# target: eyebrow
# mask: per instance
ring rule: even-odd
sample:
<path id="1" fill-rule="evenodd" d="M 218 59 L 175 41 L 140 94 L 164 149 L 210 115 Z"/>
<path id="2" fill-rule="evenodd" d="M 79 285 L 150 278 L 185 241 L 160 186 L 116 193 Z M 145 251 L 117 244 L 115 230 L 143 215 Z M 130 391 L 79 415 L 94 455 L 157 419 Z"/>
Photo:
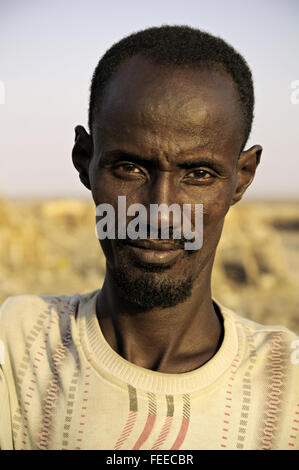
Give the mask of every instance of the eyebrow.
<path id="1" fill-rule="evenodd" d="M 130 161 L 148 166 L 156 166 L 158 162 L 158 158 L 148 158 L 129 152 L 120 149 L 116 149 L 111 151 L 103 152 L 101 159 L 102 163 L 113 163 L 113 162 L 121 160 L 126 159 Z"/>
<path id="2" fill-rule="evenodd" d="M 213 159 L 206 156 L 205 157 L 195 160 L 187 160 L 181 163 L 178 163 L 177 166 L 184 169 L 190 169 L 202 166 L 206 166 L 215 168 L 220 170 L 220 169 L 224 168 L 224 165 L 214 159 Z"/>
<path id="3" fill-rule="evenodd" d="M 135 163 L 149 167 L 155 167 L 159 165 L 159 161 L 157 157 L 151 158 L 147 158 L 134 153 L 119 149 L 115 149 L 110 151 L 104 152 L 101 157 L 102 163 L 112 163 L 121 160 L 126 159 Z M 189 158 L 191 159 L 176 163 L 178 167 L 184 169 L 190 169 L 202 166 L 208 166 L 220 171 L 225 169 L 225 165 L 220 161 L 208 155 L 201 157 L 200 158 L 197 154 L 196 159 Z M 188 151 L 189 155 L 193 151 Z M 194 149 L 193 152 L 194 152 L 199 149 Z"/>

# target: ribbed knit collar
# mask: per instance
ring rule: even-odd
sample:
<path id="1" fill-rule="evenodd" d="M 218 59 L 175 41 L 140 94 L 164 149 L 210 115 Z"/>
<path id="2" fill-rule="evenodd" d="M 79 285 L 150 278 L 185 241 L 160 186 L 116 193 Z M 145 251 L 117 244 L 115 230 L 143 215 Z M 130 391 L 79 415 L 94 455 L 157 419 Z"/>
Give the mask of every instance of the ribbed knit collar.
<path id="1" fill-rule="evenodd" d="M 201 367 L 190 372 L 176 374 L 164 373 L 150 370 L 136 365 L 126 360 L 113 350 L 103 335 L 96 314 L 96 300 L 99 290 L 77 297 L 79 301 L 78 310 L 78 317 L 80 341 L 85 354 L 91 365 L 101 374 L 101 370 L 124 383 L 145 391 L 160 394 L 178 394 L 191 393 L 205 389 L 211 385 L 228 371 L 234 360 L 238 363 L 237 355 L 242 356 L 243 342 L 237 329 L 236 315 L 213 299 L 218 306 L 224 321 L 224 337 L 220 348 L 210 360 Z"/>

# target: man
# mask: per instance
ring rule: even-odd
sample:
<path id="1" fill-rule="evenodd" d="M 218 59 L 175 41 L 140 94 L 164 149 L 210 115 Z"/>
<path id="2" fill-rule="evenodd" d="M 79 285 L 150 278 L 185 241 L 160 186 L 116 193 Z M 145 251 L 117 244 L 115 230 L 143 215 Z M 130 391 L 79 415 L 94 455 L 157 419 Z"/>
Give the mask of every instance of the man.
<path id="1" fill-rule="evenodd" d="M 0 337 L 6 350 L 0 377 L 1 414 L 0 447 L 6 449 L 293 449 L 299 447 L 299 414 L 298 367 L 291 357 L 297 336 L 284 327 L 266 327 L 242 318 L 213 299 L 210 286 L 212 268 L 226 213 L 240 199 L 252 180 L 262 152 L 260 144 L 245 150 L 252 123 L 254 99 L 251 73 L 244 59 L 230 46 L 220 39 L 190 27 L 165 26 L 136 33 L 114 45 L 99 62 L 92 79 L 89 114 L 89 134 L 81 125 L 76 128 L 73 161 L 82 182 L 91 192 L 96 208 L 107 203 L 117 211 L 119 198 L 125 196 L 127 205 L 142 204 L 148 212 L 152 205 L 191 204 L 190 222 L 193 228 L 196 223 L 196 204 L 203 204 L 203 243 L 200 249 L 186 251 L 183 238 L 175 238 L 175 218 L 170 216 L 169 238 L 113 237 L 100 240 L 107 262 L 106 276 L 102 289 L 85 295 L 61 296 L 43 296 L 29 295 L 8 298 L 1 307 Z M 158 228 L 160 236 L 165 213 L 158 213 Z M 133 220 L 133 212 L 125 215 L 126 226 Z"/>

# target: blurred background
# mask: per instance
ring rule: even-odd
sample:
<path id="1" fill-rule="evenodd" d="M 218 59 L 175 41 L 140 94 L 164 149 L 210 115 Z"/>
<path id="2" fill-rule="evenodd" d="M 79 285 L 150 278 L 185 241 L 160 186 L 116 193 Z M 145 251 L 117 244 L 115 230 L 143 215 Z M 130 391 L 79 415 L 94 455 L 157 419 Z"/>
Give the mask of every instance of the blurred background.
<path id="1" fill-rule="evenodd" d="M 95 210 L 89 192 L 81 183 L 71 161 L 71 152 L 74 139 L 74 127 L 79 123 L 87 128 L 89 88 L 92 74 L 99 59 L 112 44 L 127 35 L 142 28 L 164 24 L 185 24 L 200 28 L 226 40 L 244 56 L 253 72 L 256 100 L 254 125 L 247 146 L 262 144 L 264 151 L 256 177 L 243 200 L 229 212 L 217 254 L 213 279 L 213 296 L 240 314 L 264 324 L 281 324 L 299 332 L 299 157 L 299 66 L 298 55 L 299 33 L 299 2 L 295 0 L 254 0 L 250 2 L 210 0 L 158 1 L 112 0 L 108 2 L 92 0 L 0 0 L 0 9 L 0 303 L 8 296 L 26 293 L 47 294 L 63 294 L 83 293 L 100 288 L 105 274 L 105 262 L 95 235 Z"/>

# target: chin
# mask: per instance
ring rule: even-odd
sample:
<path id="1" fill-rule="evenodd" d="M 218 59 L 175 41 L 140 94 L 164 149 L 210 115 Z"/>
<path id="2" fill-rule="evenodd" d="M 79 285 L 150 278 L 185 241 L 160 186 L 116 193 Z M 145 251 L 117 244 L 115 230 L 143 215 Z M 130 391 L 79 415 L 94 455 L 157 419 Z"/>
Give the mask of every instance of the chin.
<path id="1" fill-rule="evenodd" d="M 183 302 L 191 295 L 192 287 L 192 280 L 191 276 L 187 276 L 176 278 L 165 273 L 165 266 L 162 273 L 160 266 L 147 266 L 138 270 L 123 266 L 120 268 L 116 268 L 112 270 L 111 274 L 119 293 L 124 300 L 137 306 L 145 310 L 149 310 L 155 308 L 165 308 L 175 306 Z"/>

